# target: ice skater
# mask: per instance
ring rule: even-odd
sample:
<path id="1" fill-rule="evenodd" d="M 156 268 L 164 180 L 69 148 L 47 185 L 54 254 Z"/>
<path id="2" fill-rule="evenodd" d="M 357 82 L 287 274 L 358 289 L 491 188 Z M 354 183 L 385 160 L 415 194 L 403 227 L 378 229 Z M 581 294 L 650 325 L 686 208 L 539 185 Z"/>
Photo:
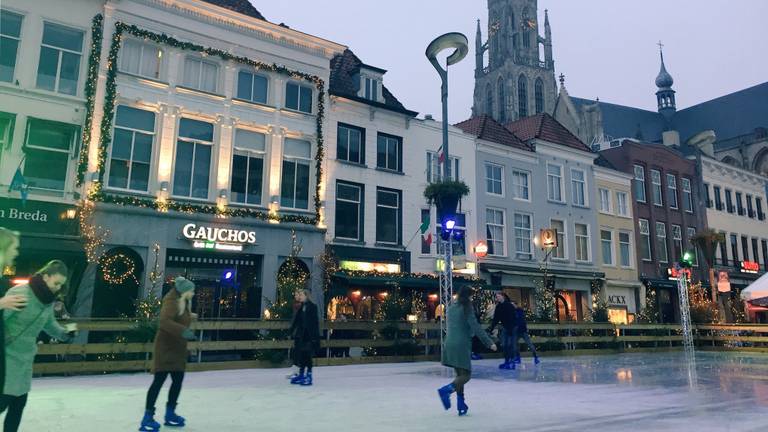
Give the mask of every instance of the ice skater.
<path id="1" fill-rule="evenodd" d="M 319 347 L 319 325 L 318 308 L 310 299 L 310 291 L 306 289 L 301 289 L 296 291 L 295 298 L 301 305 L 295 313 L 291 324 L 290 331 L 294 341 L 294 346 L 293 350 L 294 362 L 299 368 L 299 373 L 290 380 L 291 384 L 296 384 L 304 386 L 309 386 L 313 385 L 312 368 L 313 364 L 312 359 L 315 352 Z"/>
<path id="2" fill-rule="evenodd" d="M 18 255 L 19 240 L 17 232 L 0 227 L 0 269 L 4 269 L 7 266 L 13 267 L 15 259 Z M 5 335 L 4 328 L 3 310 L 10 310 L 19 311 L 26 305 L 27 301 L 26 297 L 18 294 L 14 295 L 6 295 L 9 285 L 9 281 L 0 270 L 0 336 Z M 5 375 L 5 348 L 0 351 L 0 394 L 2 394 Z"/>
<path id="3" fill-rule="evenodd" d="M 464 386 L 471 378 L 471 352 L 473 335 L 478 337 L 491 350 L 496 351 L 497 347 L 479 324 L 473 310 L 471 301 L 472 293 L 472 288 L 465 285 L 460 288 L 456 301 L 448 307 L 447 332 L 442 354 L 442 365 L 454 368 L 456 377 L 453 382 L 438 389 L 438 393 L 445 410 L 451 409 L 450 394 L 457 392 L 457 410 L 459 416 L 467 415 L 468 407 L 465 401 Z"/>
<path id="4" fill-rule="evenodd" d="M 500 339 L 505 359 L 503 363 L 499 365 L 499 369 L 515 369 L 515 344 L 513 338 L 516 325 L 516 310 L 510 300 L 509 296 L 502 292 L 497 292 L 495 298 L 497 302 L 491 324 L 487 332 L 492 333 L 497 324 L 501 323 L 500 335 Z"/>
<path id="5" fill-rule="evenodd" d="M 160 390 L 166 379 L 170 374 L 172 382 L 167 401 L 164 422 L 165 426 L 172 426 L 181 427 L 185 426 L 185 418 L 180 416 L 175 412 L 184 377 L 188 355 L 187 342 L 195 340 L 194 332 L 189 328 L 192 320 L 197 318 L 197 314 L 191 313 L 191 304 L 195 288 L 194 283 L 183 277 L 177 277 L 171 289 L 163 298 L 159 320 L 159 324 L 154 343 L 153 368 L 154 378 L 146 396 L 145 413 L 138 431 L 145 431 L 154 432 L 159 430 L 161 426 L 154 418 L 155 406 Z"/>
<path id="6" fill-rule="evenodd" d="M 513 332 L 513 341 L 515 356 L 514 363 L 521 364 L 521 359 L 519 345 L 519 338 L 523 338 L 532 354 L 534 359 L 534 364 L 539 364 L 540 362 L 535 346 L 531 340 L 529 333 L 528 334 L 527 322 L 524 309 L 513 302 L 511 303 L 515 310 L 516 322 L 515 328 Z"/>
<path id="7" fill-rule="evenodd" d="M 8 296 L 21 296 L 27 299 L 27 305 L 20 309 L 5 309 L 3 318 L 5 329 L 5 347 L 6 363 L 3 392 L 0 398 L 0 413 L 7 411 L 4 423 L 4 432 L 14 432 L 18 430 L 31 386 L 33 371 L 33 362 L 38 349 L 37 338 L 41 330 L 60 341 L 67 342 L 72 339 L 77 328 L 75 324 L 69 324 L 66 328 L 58 324 L 54 316 L 53 304 L 57 294 L 65 283 L 68 275 L 68 269 L 62 261 L 54 260 L 48 263 L 31 277 L 28 283 L 11 288 L 8 292 Z"/>

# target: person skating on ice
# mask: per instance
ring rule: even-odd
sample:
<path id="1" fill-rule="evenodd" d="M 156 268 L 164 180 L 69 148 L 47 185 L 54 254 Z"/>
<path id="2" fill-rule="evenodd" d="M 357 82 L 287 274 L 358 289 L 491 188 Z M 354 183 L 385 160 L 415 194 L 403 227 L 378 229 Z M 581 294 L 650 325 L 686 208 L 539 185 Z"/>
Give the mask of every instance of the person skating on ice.
<path id="1" fill-rule="evenodd" d="M 521 364 L 521 359 L 519 347 L 519 338 L 523 338 L 532 354 L 534 358 L 534 363 L 539 365 L 540 361 L 535 346 L 531 340 L 529 333 L 528 334 L 527 321 L 525 315 L 525 309 L 518 306 L 515 302 L 510 302 L 515 309 L 516 323 L 513 334 L 515 358 L 515 363 Z"/>
<path id="2" fill-rule="evenodd" d="M 152 432 L 160 430 L 160 424 L 154 420 L 155 406 L 160 390 L 166 379 L 170 374 L 172 382 L 167 401 L 164 422 L 165 426 L 174 426 L 181 427 L 185 426 L 186 420 L 175 412 L 186 368 L 188 355 L 187 342 L 195 340 L 194 332 L 189 328 L 192 320 L 197 318 L 197 314 L 191 313 L 191 305 L 195 287 L 194 283 L 183 277 L 176 277 L 173 286 L 163 298 L 159 320 L 159 324 L 154 343 L 153 362 L 154 379 L 146 395 L 145 412 L 139 430 Z"/>
<path id="3" fill-rule="evenodd" d="M 500 339 L 505 359 L 503 363 L 499 365 L 499 369 L 515 369 L 515 344 L 513 340 L 516 323 L 516 309 L 512 304 L 507 294 L 498 291 L 495 296 L 497 304 L 495 308 L 493 317 L 488 332 L 492 333 L 497 324 L 501 323 Z"/>
<path id="4" fill-rule="evenodd" d="M 310 299 L 310 291 L 306 289 L 296 290 L 295 299 L 302 304 L 295 313 L 290 328 L 290 332 L 294 342 L 293 355 L 294 353 L 294 362 L 299 368 L 299 374 L 290 380 L 291 384 L 298 384 L 304 386 L 309 386 L 313 384 L 312 369 L 312 359 L 315 352 L 319 347 L 319 325 L 318 308 Z"/>
<path id="5" fill-rule="evenodd" d="M 0 270 L 6 268 L 6 266 L 13 267 L 15 258 L 18 256 L 19 238 L 19 234 L 6 228 L 0 227 Z M 10 310 L 18 311 L 25 307 L 27 303 L 27 298 L 23 295 L 6 295 L 9 285 L 9 279 L 0 271 L 0 335 L 5 334 L 4 327 L 3 310 Z M 0 350 L 0 395 L 4 386 L 5 372 L 5 349 Z"/>
<path id="6" fill-rule="evenodd" d="M 66 328 L 57 323 L 54 315 L 53 306 L 57 294 L 65 283 L 68 275 L 68 269 L 62 261 L 54 260 L 48 263 L 31 277 L 28 283 L 11 288 L 6 296 L 21 296 L 27 299 L 26 306 L 20 309 L 8 309 L 4 311 L 6 365 L 3 391 L 0 397 L 0 414 L 8 409 L 4 423 L 4 432 L 14 432 L 18 430 L 31 386 L 33 371 L 33 363 L 38 349 L 37 338 L 41 330 L 59 341 L 70 342 L 76 331 L 76 324 L 70 324 Z"/>
<path id="7" fill-rule="evenodd" d="M 460 416 L 466 415 L 468 411 L 464 392 L 465 384 L 471 379 L 471 359 L 472 337 L 476 336 L 491 350 L 496 351 L 496 345 L 480 325 L 476 317 L 471 304 L 472 290 L 469 286 L 462 286 L 459 290 L 456 301 L 449 306 L 447 312 L 447 331 L 442 354 L 442 365 L 454 368 L 456 377 L 453 382 L 438 389 L 438 394 L 443 405 L 446 410 L 450 409 L 451 404 L 450 397 L 452 393 L 457 392 L 457 411 Z"/>

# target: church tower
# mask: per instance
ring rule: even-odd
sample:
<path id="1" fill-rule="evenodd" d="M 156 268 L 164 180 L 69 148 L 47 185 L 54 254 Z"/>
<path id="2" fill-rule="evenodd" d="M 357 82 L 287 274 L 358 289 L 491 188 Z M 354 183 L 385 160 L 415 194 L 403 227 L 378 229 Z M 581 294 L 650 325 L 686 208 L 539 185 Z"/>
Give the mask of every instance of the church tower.
<path id="1" fill-rule="evenodd" d="M 551 29 L 547 11 L 545 11 L 544 36 L 539 33 L 537 9 L 537 0 L 488 0 L 488 20 L 487 39 L 484 43 L 479 21 L 477 25 L 475 46 L 476 54 L 474 101 L 472 111 L 472 116 L 488 115 L 503 124 L 521 118 L 544 112 L 552 114 L 557 94 L 552 47 Z"/>

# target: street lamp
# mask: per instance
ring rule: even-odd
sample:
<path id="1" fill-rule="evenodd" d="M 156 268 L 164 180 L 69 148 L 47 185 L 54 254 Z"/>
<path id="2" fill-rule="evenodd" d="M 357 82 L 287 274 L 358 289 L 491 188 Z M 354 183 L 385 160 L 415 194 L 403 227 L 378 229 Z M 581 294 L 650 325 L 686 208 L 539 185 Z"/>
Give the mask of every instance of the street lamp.
<path id="1" fill-rule="evenodd" d="M 447 66 L 454 65 L 463 59 L 467 54 L 469 49 L 467 36 L 457 32 L 450 32 L 442 35 L 433 40 L 426 49 L 425 55 L 437 71 L 441 79 L 442 125 L 442 135 L 443 167 L 442 180 L 447 181 L 450 163 L 448 137 L 448 81 Z M 455 215 L 441 215 L 444 234 L 441 232 L 441 239 L 444 243 L 444 268 L 440 276 L 440 300 L 445 309 L 446 316 L 441 322 L 441 347 L 446 330 L 447 314 L 447 306 L 451 301 L 453 292 L 452 287 L 452 234 L 455 223 Z M 453 49 L 452 53 L 447 57 L 445 69 L 436 58 L 438 54 L 447 49 Z"/>

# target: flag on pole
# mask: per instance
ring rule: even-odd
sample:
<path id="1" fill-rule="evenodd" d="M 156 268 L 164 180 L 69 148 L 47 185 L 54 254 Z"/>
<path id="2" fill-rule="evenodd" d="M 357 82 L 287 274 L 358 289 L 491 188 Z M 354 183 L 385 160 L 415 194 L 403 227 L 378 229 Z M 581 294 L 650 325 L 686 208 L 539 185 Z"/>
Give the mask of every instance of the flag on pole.
<path id="1" fill-rule="evenodd" d="M 438 162 L 441 164 L 443 164 L 445 160 L 445 153 L 442 147 L 442 145 L 438 151 Z"/>
<path id="2" fill-rule="evenodd" d="M 430 232 L 427 236 L 424 241 L 426 246 L 430 248 L 433 241 L 432 233 Z"/>
<path id="3" fill-rule="evenodd" d="M 422 234 L 426 233 L 429 229 L 430 225 L 430 215 L 429 213 L 425 213 L 422 217 L 421 225 L 420 226 L 420 230 L 421 234 Z"/>
<path id="4" fill-rule="evenodd" d="M 10 185 L 9 184 L 8 193 L 16 190 L 20 191 L 21 199 L 23 204 L 25 204 L 28 196 L 28 184 L 21 171 L 21 166 L 19 166 L 15 172 Z"/>

